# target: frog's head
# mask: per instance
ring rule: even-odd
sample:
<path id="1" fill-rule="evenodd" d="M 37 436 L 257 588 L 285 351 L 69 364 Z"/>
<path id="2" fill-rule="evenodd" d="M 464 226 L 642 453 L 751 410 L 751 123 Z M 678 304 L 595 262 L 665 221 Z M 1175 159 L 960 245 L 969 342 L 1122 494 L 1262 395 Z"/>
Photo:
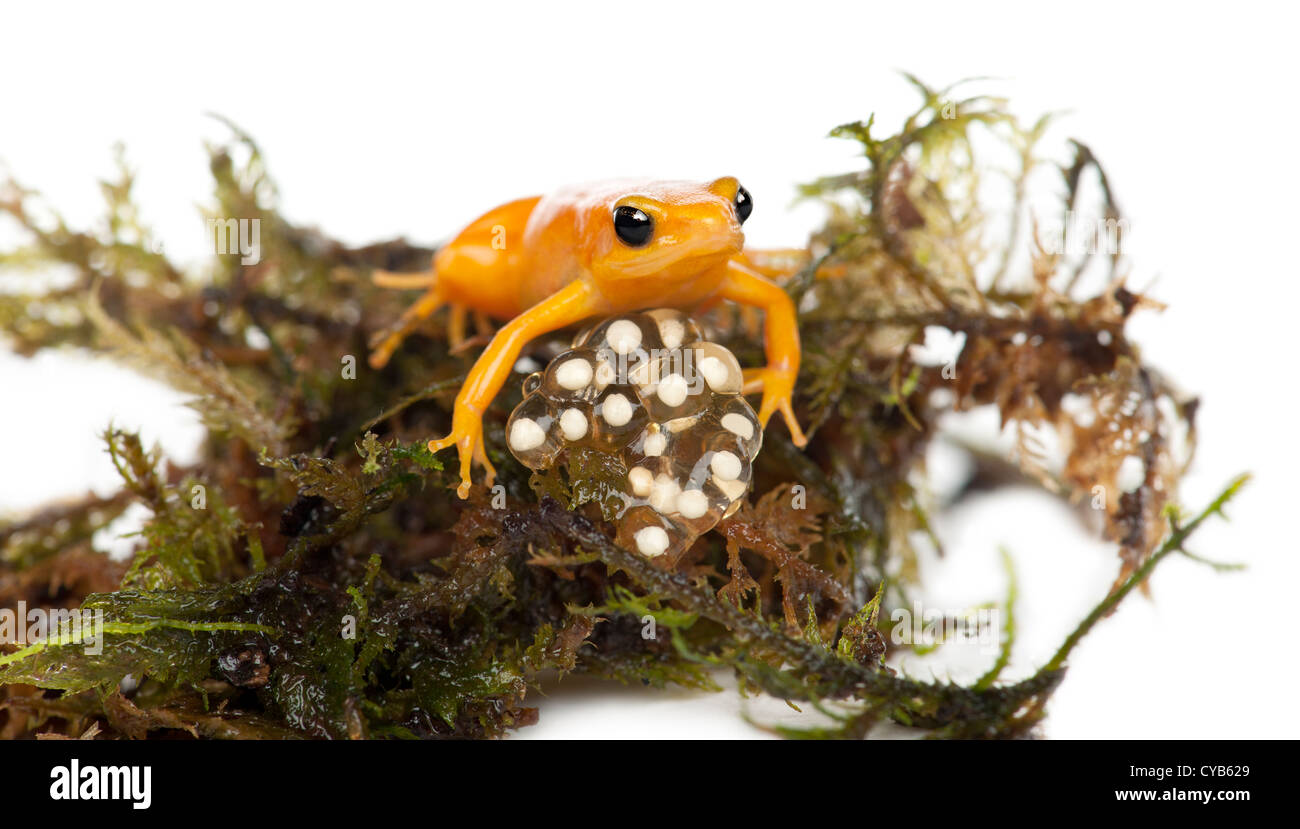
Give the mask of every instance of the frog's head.
<path id="1" fill-rule="evenodd" d="M 640 185 L 605 202 L 597 213 L 589 218 L 589 227 L 596 233 L 591 265 L 594 275 L 609 280 L 632 279 L 652 276 L 666 280 L 687 279 L 724 262 L 742 250 L 744 238 L 741 226 L 752 210 L 752 198 L 735 177 L 723 177 L 708 183 L 662 182 Z"/>

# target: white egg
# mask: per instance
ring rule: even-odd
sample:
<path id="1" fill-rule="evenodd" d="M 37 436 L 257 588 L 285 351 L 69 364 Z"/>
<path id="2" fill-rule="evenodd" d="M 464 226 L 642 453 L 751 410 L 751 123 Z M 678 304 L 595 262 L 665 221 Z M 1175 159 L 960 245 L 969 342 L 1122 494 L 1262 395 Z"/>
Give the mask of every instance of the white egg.
<path id="1" fill-rule="evenodd" d="M 623 394 L 615 393 L 606 398 L 602 406 L 602 417 L 612 426 L 619 427 L 625 425 L 631 420 L 633 412 L 631 404 Z"/>
<path id="2" fill-rule="evenodd" d="M 723 428 L 732 433 L 742 438 L 747 440 L 753 437 L 754 433 L 754 424 L 742 414 L 733 412 L 727 414 L 722 417 L 720 422 Z"/>
<path id="3" fill-rule="evenodd" d="M 741 460 L 733 453 L 728 451 L 722 451 L 714 454 L 710 462 L 710 466 L 716 478 L 725 481 L 736 480 L 742 472 Z"/>
<path id="4" fill-rule="evenodd" d="M 661 339 L 665 347 L 669 349 L 677 349 L 681 344 L 685 335 L 685 327 L 680 320 L 668 318 L 660 321 L 658 325 Z"/>
<path id="5" fill-rule="evenodd" d="M 689 385 L 682 375 L 674 373 L 664 378 L 659 384 L 657 394 L 660 400 L 667 406 L 676 407 L 685 402 L 689 391 Z"/>
<path id="6" fill-rule="evenodd" d="M 611 347 L 616 353 L 625 355 L 637 349 L 641 345 L 642 335 L 640 327 L 635 323 L 629 320 L 618 320 L 611 324 L 606 332 L 606 339 Z"/>
<path id="7" fill-rule="evenodd" d="M 669 513 L 675 510 L 677 497 L 681 491 L 680 487 L 672 477 L 665 474 L 659 474 L 655 479 L 648 497 L 650 505 L 657 511 L 661 513 Z"/>
<path id="8" fill-rule="evenodd" d="M 726 388 L 730 372 L 724 362 L 715 356 L 707 356 L 700 360 L 698 367 L 701 374 L 712 390 L 718 391 Z"/>
<path id="9" fill-rule="evenodd" d="M 534 420 L 527 418 L 520 418 L 512 424 L 509 439 L 509 444 L 512 449 L 519 452 L 526 452 L 541 446 L 546 438 L 546 433 Z"/>
<path id="10" fill-rule="evenodd" d="M 634 536 L 638 551 L 649 557 L 656 557 L 666 552 L 670 542 L 669 536 L 663 528 L 655 526 L 650 526 L 637 531 Z"/>
<path id="11" fill-rule="evenodd" d="M 648 435 L 645 439 L 643 446 L 643 451 L 645 455 L 654 457 L 661 456 L 667 448 L 667 439 L 661 432 L 655 432 Z"/>
<path id="12" fill-rule="evenodd" d="M 685 519 L 695 519 L 705 515 L 709 507 L 708 498 L 702 490 L 692 489 L 681 492 L 676 499 L 676 509 Z"/>
<path id="13" fill-rule="evenodd" d="M 584 388 L 591 382 L 593 375 L 593 370 L 591 365 L 586 359 L 575 358 L 566 361 L 557 367 L 555 374 L 556 381 L 564 388 L 571 391 L 576 391 Z"/>
<path id="14" fill-rule="evenodd" d="M 634 495 L 643 498 L 650 494 L 654 481 L 654 477 L 652 472 L 648 469 L 644 467 L 634 467 L 629 471 L 628 478 L 631 489 Z"/>
<path id="15" fill-rule="evenodd" d="M 578 408 L 568 408 L 560 416 L 559 423 L 562 433 L 568 441 L 577 441 L 584 437 L 588 430 L 588 422 L 584 414 Z"/>

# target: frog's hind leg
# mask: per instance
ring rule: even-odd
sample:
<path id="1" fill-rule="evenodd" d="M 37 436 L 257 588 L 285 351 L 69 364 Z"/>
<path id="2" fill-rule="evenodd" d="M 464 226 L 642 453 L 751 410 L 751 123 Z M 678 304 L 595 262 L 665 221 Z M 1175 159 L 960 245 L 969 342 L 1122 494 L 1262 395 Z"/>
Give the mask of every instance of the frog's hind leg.
<path id="1" fill-rule="evenodd" d="M 396 273 L 387 271 L 377 270 L 372 273 L 372 283 L 380 287 L 399 289 L 429 288 L 438 280 L 436 274 L 432 271 L 421 273 Z"/>
<path id="2" fill-rule="evenodd" d="M 392 355 L 409 334 L 447 301 L 440 291 L 434 274 L 397 274 L 375 273 L 374 283 L 390 287 L 416 287 L 429 284 L 429 289 L 416 303 L 409 307 L 393 325 L 379 331 L 372 337 L 369 364 L 373 369 L 382 369 L 389 361 Z M 400 282 L 393 281 L 401 278 Z"/>
<path id="3" fill-rule="evenodd" d="M 496 328 L 489 316 L 482 311 L 474 310 L 473 316 L 476 332 L 479 336 L 490 337 L 495 334 Z"/>
<path id="4" fill-rule="evenodd" d="M 466 339 L 467 306 L 452 303 L 449 307 L 448 340 L 450 347 L 453 352 L 461 348 Z"/>
<path id="5" fill-rule="evenodd" d="M 451 304 L 451 315 L 449 341 L 452 345 L 451 353 L 459 353 L 490 341 L 496 330 L 494 325 L 488 316 L 481 311 Z M 475 334 L 472 338 L 467 335 L 465 317 L 467 311 L 471 312 L 474 325 Z"/>

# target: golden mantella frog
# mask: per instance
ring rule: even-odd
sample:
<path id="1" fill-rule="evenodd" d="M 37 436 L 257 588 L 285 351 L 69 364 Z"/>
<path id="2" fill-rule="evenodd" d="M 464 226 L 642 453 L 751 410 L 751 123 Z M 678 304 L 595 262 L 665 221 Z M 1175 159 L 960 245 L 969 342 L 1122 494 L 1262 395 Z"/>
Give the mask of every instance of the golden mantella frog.
<path id="1" fill-rule="evenodd" d="M 807 443 L 791 408 L 791 395 L 800 364 L 800 345 L 795 308 L 788 294 L 745 254 L 742 226 L 754 207 L 750 194 L 732 176 L 704 182 L 622 180 L 600 183 L 510 202 L 482 215 L 437 252 L 429 275 L 376 274 L 376 283 L 399 287 L 430 285 L 428 291 L 373 348 L 369 364 L 377 369 L 385 365 L 406 334 L 441 306 L 450 305 L 453 340 L 463 335 L 466 310 L 507 321 L 474 365 L 455 401 L 451 434 L 428 443 L 434 453 L 455 444 L 459 453 L 462 499 L 470 492 L 472 462 L 484 466 L 489 486 L 495 474 L 483 448 L 481 417 L 516 364 L 523 346 L 533 338 L 592 317 L 662 307 L 692 311 L 724 299 L 763 310 L 767 366 L 746 372 L 746 392 L 763 392 L 758 418 L 762 426 L 779 410 L 797 446 Z"/>

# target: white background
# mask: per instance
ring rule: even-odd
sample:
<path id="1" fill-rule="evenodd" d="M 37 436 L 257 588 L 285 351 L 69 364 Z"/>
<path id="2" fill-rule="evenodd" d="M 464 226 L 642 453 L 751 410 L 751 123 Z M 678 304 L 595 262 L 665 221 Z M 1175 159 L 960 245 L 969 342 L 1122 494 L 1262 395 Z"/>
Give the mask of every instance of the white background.
<path id="1" fill-rule="evenodd" d="M 1148 359 L 1202 397 L 1200 454 L 1182 493 L 1188 506 L 1200 507 L 1239 470 L 1257 475 L 1224 522 L 1212 522 L 1193 542 L 1201 555 L 1250 563 L 1247 573 L 1223 575 L 1186 560 L 1170 561 L 1154 577 L 1152 601 L 1136 597 L 1078 649 L 1045 729 L 1050 737 L 1300 737 L 1295 709 L 1294 598 L 1296 593 L 1294 332 L 1296 308 L 1295 18 L 1281 5 L 1234 4 L 1199 11 L 1182 4 L 775 4 L 657 2 L 576 5 L 491 3 L 415 8 L 382 4 L 7 4 L 0 13 L 0 159 L 81 227 L 99 218 L 98 178 L 111 174 L 111 143 L 122 140 L 140 173 L 137 200 L 173 257 L 200 262 L 205 244 L 196 205 L 209 197 L 202 140 L 225 135 L 203 112 L 219 111 L 253 133 L 268 157 L 288 217 L 355 244 L 402 234 L 428 244 L 499 202 L 573 182 L 610 176 L 741 177 L 758 203 L 746 235 L 761 247 L 800 244 L 821 217 L 815 206 L 788 207 L 796 182 L 857 167 L 852 144 L 823 138 L 829 127 L 875 112 L 887 132 L 916 104 L 898 69 L 940 85 L 971 76 L 993 76 L 977 89 L 1007 96 L 1020 115 L 1070 109 L 1043 147 L 1061 158 L 1066 137 L 1085 139 L 1103 161 L 1134 228 L 1133 283 L 1170 304 L 1168 312 L 1141 316 L 1130 328 Z M 110 420 L 137 427 L 182 459 L 190 457 L 198 429 L 179 397 L 112 365 L 65 353 L 26 361 L 0 351 L 0 512 L 21 512 L 57 495 L 112 488 L 113 477 L 95 435 Z M 939 524 L 950 555 L 927 563 L 928 601 L 950 605 L 999 598 L 1004 587 L 996 547 L 1013 550 L 1022 581 L 1021 638 L 1012 673 L 1023 676 L 1043 660 L 1110 582 L 1118 566 L 1112 548 L 1082 534 L 1066 506 L 1025 490 L 973 500 Z M 735 693 L 706 696 L 601 686 L 570 679 L 548 691 L 539 725 L 520 737 L 715 737 L 760 735 L 740 718 Z M 0 244 L 17 238 L 0 223 Z"/>

